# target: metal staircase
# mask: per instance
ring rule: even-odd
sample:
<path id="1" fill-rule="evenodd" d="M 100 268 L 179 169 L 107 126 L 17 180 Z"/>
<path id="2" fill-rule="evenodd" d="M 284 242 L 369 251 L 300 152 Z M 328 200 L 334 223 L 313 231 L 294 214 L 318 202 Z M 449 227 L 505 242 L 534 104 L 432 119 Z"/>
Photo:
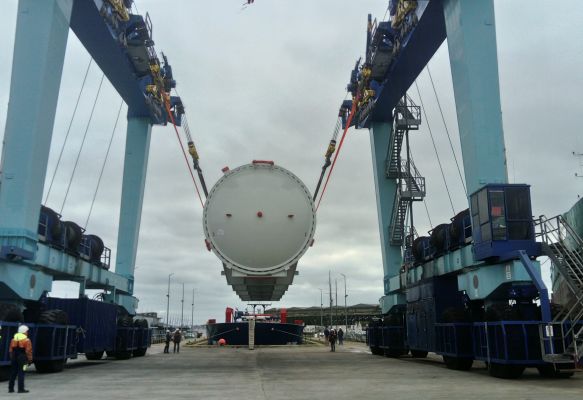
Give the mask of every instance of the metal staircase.
<path id="1" fill-rule="evenodd" d="M 549 324 L 543 324 L 540 331 L 543 360 L 557 364 L 564 363 L 570 363 L 577 366 L 583 357 L 583 240 L 571 226 L 560 216 L 548 219 L 542 215 L 537 222 L 537 234 L 540 238 L 543 253 L 550 258 L 555 268 L 563 279 L 571 295 L 567 303 L 563 304 L 564 308 L 556 313 Z"/>
<path id="2" fill-rule="evenodd" d="M 400 100 L 394 110 L 393 129 L 392 139 L 388 148 L 386 164 L 386 178 L 391 179 L 398 179 L 389 231 L 389 240 L 391 245 L 402 245 L 406 234 L 406 219 L 409 208 L 412 202 L 422 200 L 425 196 L 425 178 L 421 176 L 410 157 L 402 160 L 401 153 L 404 138 L 410 130 L 418 130 L 421 122 L 421 114 L 420 107 L 414 104 L 411 98 L 407 96 Z"/>
<path id="3" fill-rule="evenodd" d="M 406 96 L 406 100 L 400 99 L 394 111 L 393 130 L 393 137 L 388 150 L 387 157 L 386 174 L 388 178 L 398 179 L 400 171 L 399 166 L 401 157 L 400 156 L 404 137 L 407 132 L 413 130 L 418 130 L 421 123 L 421 111 L 419 106 L 415 105 L 409 96 Z"/>

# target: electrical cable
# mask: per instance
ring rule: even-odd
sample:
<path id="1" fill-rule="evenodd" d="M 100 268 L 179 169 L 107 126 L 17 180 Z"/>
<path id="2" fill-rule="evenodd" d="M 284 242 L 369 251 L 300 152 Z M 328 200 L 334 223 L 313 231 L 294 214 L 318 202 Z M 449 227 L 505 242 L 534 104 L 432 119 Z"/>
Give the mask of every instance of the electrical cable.
<path id="1" fill-rule="evenodd" d="M 464 192 L 467 197 L 467 191 L 464 179 L 462 175 L 461 170 L 453 145 L 447 124 L 445 120 L 444 115 L 439 99 L 429 67 L 429 64 L 427 64 L 426 67 L 436 99 L 441 116 L 445 129 L 453 156 Z"/>
<path id="2" fill-rule="evenodd" d="M 94 192 L 90 208 L 87 218 L 85 222 L 84 229 L 88 229 L 87 228 L 92 212 L 96 198 L 100 185 L 106 164 L 116 130 L 121 112 L 124 103 L 122 98 L 120 104 L 115 122 L 110 138 L 106 152 L 97 183 L 96 188 Z"/>
<path id="3" fill-rule="evenodd" d="M 67 188 L 60 210 L 59 214 L 62 214 L 64 207 L 66 203 L 72 182 L 77 168 L 81 153 L 83 149 L 87 135 L 92 119 L 94 112 L 101 90 L 105 74 L 102 74 L 98 89 L 91 111 L 85 130 L 81 145 L 79 150 Z"/>
<path id="4" fill-rule="evenodd" d="M 62 157 L 71 129 L 77 110 L 80 100 L 87 78 L 93 59 L 90 56 L 90 58 L 83 80 L 81 88 L 77 97 L 76 103 L 67 129 L 66 135 L 59 154 L 55 168 L 53 172 L 47 193 L 45 199 L 44 204 L 47 204 L 53 185 Z"/>
<path id="5" fill-rule="evenodd" d="M 442 165 L 437 149 L 433 134 L 429 123 L 423 102 L 417 82 L 415 80 L 415 85 L 420 101 L 421 107 L 428 129 L 436 156 L 441 173 L 447 193 L 452 210 L 454 215 L 456 214 L 451 195 L 448 187 L 447 182 Z"/>

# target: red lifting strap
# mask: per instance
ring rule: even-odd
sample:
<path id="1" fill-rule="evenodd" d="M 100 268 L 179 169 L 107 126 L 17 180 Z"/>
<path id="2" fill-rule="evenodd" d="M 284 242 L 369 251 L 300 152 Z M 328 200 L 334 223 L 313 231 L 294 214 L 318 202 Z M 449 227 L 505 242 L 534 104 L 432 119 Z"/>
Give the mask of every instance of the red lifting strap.
<path id="1" fill-rule="evenodd" d="M 326 179 L 323 189 L 316 207 L 316 212 L 319 207 L 325 192 L 331 175 L 333 171 L 338 157 L 342 148 L 344 140 L 352 121 L 354 115 L 356 111 L 356 106 L 358 102 L 359 96 L 358 93 L 352 103 L 352 108 L 344 130 L 338 147 L 336 152 L 331 166 Z"/>

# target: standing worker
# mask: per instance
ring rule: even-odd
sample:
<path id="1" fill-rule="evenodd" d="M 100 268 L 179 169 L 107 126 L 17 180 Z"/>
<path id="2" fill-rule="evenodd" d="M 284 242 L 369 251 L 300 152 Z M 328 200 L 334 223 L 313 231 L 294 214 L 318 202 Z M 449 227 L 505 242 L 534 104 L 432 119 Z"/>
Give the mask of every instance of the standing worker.
<path id="1" fill-rule="evenodd" d="M 180 329 L 176 329 L 176 330 L 173 335 L 174 347 L 173 351 L 175 352 L 173 353 L 179 353 L 180 348 L 180 344 L 182 337 L 182 335 Z"/>
<path id="2" fill-rule="evenodd" d="M 328 328 L 329 327 L 325 327 L 324 334 L 326 343 L 327 342 L 329 341 L 329 336 L 330 332 Z"/>
<path id="3" fill-rule="evenodd" d="M 343 344 L 344 332 L 342 328 L 341 327 L 338 331 L 338 342 L 341 347 Z"/>
<path id="4" fill-rule="evenodd" d="M 24 374 L 26 367 L 32 363 L 32 344 L 30 340 L 27 336 L 29 329 L 26 325 L 21 325 L 11 341 L 9 349 L 9 354 L 11 361 L 11 371 L 9 383 L 9 393 L 13 393 L 16 378 L 18 377 L 18 393 L 28 393 L 29 391 L 24 388 Z"/>
<path id="5" fill-rule="evenodd" d="M 329 335 L 329 340 L 331 349 L 330 351 L 335 353 L 336 345 L 337 334 L 335 329 L 331 329 Z"/>
<path id="6" fill-rule="evenodd" d="M 165 342 L 164 353 L 169 353 L 169 348 L 170 342 L 172 339 L 172 335 L 170 331 L 171 330 L 166 330 L 165 338 Z"/>

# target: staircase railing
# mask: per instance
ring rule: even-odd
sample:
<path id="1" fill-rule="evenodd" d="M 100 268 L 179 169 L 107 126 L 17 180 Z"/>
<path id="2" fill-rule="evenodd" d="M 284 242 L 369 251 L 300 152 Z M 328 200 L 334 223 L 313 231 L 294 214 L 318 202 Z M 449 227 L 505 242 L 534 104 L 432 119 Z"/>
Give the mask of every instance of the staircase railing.
<path id="1" fill-rule="evenodd" d="M 568 359 L 574 361 L 576 365 L 583 356 L 583 240 L 573 228 L 560 215 L 549 219 L 542 216 L 536 221 L 537 235 L 541 243 L 543 253 L 550 258 L 555 268 L 564 280 L 572 296 L 564 309 L 554 315 L 551 323 L 541 327 L 541 344 L 543 351 L 543 359 L 552 362 L 564 361 Z"/>

